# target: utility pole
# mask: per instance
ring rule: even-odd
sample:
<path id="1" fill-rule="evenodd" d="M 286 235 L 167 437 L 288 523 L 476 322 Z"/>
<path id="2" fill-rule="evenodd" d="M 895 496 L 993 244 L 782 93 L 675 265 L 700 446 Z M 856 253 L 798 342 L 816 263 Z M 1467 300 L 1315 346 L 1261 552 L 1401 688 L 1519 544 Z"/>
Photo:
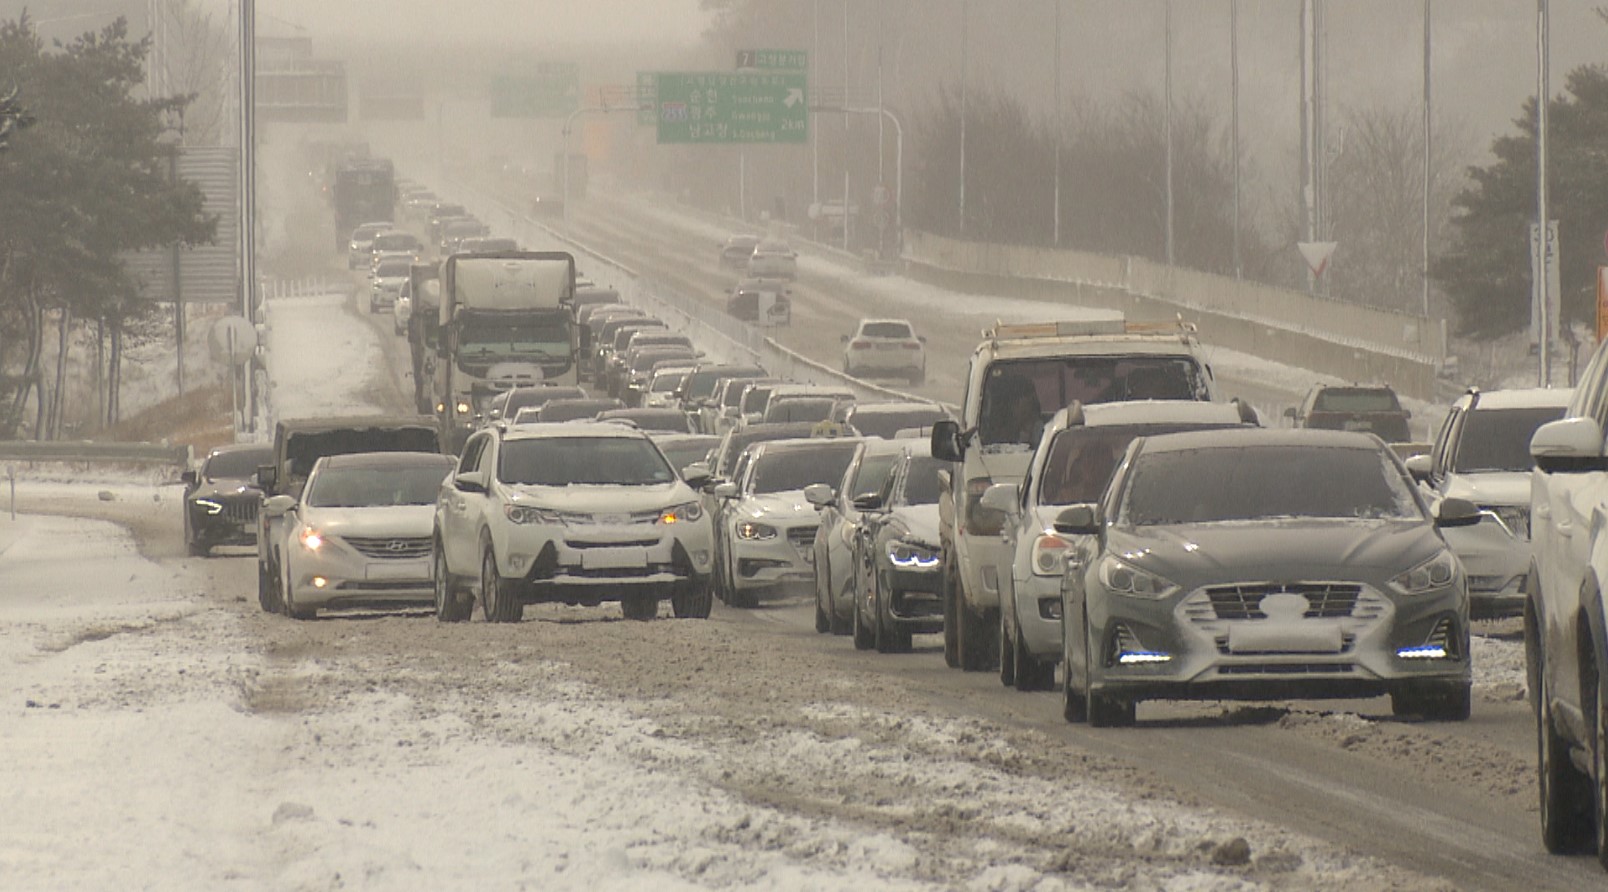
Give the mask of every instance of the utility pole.
<path id="1" fill-rule="evenodd" d="M 1172 124 L 1172 0 L 1164 0 L 1164 111 L 1165 171 L 1165 252 L 1167 265 L 1172 266 L 1175 262 L 1174 220 L 1174 175 Z"/>
<path id="2" fill-rule="evenodd" d="M 819 128 L 812 120 L 809 129 L 812 159 L 812 226 L 817 227 L 812 234 L 819 238 L 818 223 L 820 216 L 820 195 Z M 813 90 L 818 82 L 820 43 L 820 0 L 813 0 L 813 39 L 811 55 L 809 62 L 810 70 L 808 82 Z"/>
<path id="3" fill-rule="evenodd" d="M 1422 167 L 1423 185 L 1422 208 L 1422 314 L 1427 319 L 1430 313 L 1430 211 L 1432 166 L 1431 161 L 1432 137 L 1432 0 L 1423 0 L 1423 150 Z"/>
<path id="4" fill-rule="evenodd" d="M 969 4 L 968 0 L 961 0 L 961 80 L 959 152 L 959 231 L 961 236 L 965 236 L 966 226 L 966 151 L 967 105 L 968 32 Z"/>
<path id="5" fill-rule="evenodd" d="M 239 0 L 240 30 L 239 71 L 240 177 L 240 238 L 242 315 L 253 322 L 262 321 L 256 312 L 255 212 L 256 207 L 255 158 L 255 0 Z M 255 427 L 254 375 L 248 365 L 243 374 L 245 398 L 237 429 L 252 431 Z"/>
<path id="6" fill-rule="evenodd" d="M 1537 119 L 1537 222 L 1540 248 L 1535 265 L 1535 299 L 1539 304 L 1539 384 L 1546 387 L 1552 380 L 1551 357 L 1553 320 L 1549 297 L 1548 244 L 1548 151 L 1547 147 L 1550 89 L 1549 0 L 1537 0 L 1537 62 L 1538 66 Z"/>
<path id="7" fill-rule="evenodd" d="M 850 165 L 851 149 L 849 125 L 849 116 L 846 112 L 843 116 L 844 131 L 843 154 L 844 185 L 843 190 L 843 223 L 842 248 L 847 252 L 850 248 Z M 843 0 L 843 60 L 844 106 L 848 105 L 850 74 L 850 55 L 849 0 Z"/>
<path id="8" fill-rule="evenodd" d="M 1061 151 L 1064 128 L 1062 119 L 1061 46 L 1062 5 L 1061 0 L 1051 0 L 1054 12 L 1053 39 L 1053 108 L 1051 120 L 1054 131 L 1053 184 L 1053 214 L 1052 221 L 1053 245 L 1058 248 L 1061 243 Z"/>
<path id="9" fill-rule="evenodd" d="M 1241 251 L 1241 183 L 1239 83 L 1238 22 L 1238 0 L 1230 0 L 1231 110 L 1231 151 L 1233 158 L 1232 262 L 1236 279 L 1243 278 Z"/>

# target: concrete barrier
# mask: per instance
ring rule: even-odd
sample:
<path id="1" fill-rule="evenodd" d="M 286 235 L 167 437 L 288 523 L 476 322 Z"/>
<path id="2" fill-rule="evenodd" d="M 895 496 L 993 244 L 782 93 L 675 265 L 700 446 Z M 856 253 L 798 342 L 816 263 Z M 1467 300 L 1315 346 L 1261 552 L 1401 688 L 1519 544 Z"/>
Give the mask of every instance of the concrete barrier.
<path id="1" fill-rule="evenodd" d="M 72 441 L 0 441 L 0 461 L 96 463 L 161 464 L 185 467 L 191 463 L 192 455 L 189 445 L 173 446 L 160 444 L 116 442 Z"/>

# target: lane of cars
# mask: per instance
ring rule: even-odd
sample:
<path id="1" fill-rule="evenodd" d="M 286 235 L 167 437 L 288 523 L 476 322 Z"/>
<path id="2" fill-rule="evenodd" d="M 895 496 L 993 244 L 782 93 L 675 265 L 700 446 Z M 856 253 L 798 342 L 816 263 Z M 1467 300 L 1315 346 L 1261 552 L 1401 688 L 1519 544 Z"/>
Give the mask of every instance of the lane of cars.
<path id="1" fill-rule="evenodd" d="M 619 601 L 627 617 L 650 619 L 666 600 L 675 616 L 707 617 L 714 596 L 737 608 L 777 597 L 811 596 L 817 632 L 848 635 L 855 647 L 898 654 L 919 634 L 943 632 L 946 661 L 965 670 L 993 670 L 1017 690 L 1060 689 L 1064 718 L 1105 726 L 1134 724 L 1144 700 L 1390 697 L 1395 713 L 1454 722 L 1470 716 L 1471 619 L 1523 611 L 1536 710 L 1544 840 L 1551 851 L 1582 851 L 1608 830 L 1608 672 L 1599 571 L 1608 572 L 1604 537 L 1608 361 L 1600 351 L 1578 392 L 1469 393 L 1454 404 L 1429 451 L 1404 461 L 1381 440 L 1406 440 L 1406 413 L 1387 387 L 1319 387 L 1288 418 L 1297 429 L 1267 429 L 1246 405 L 1222 401 L 1193 331 L 1105 322 L 995 327 L 971 357 L 960 418 L 927 404 L 857 402 L 849 394 L 772 379 L 761 368 L 712 364 L 639 309 L 603 299 L 574 308 L 591 385 L 620 401 L 604 403 L 571 388 L 519 387 L 497 397 L 455 464 L 436 456 L 324 457 L 373 450 L 358 439 L 276 452 L 255 480 L 267 495 L 258 536 L 264 607 L 302 617 L 324 605 L 305 555 L 282 552 L 292 543 L 339 549 L 353 537 L 319 510 L 420 515 L 416 492 L 331 497 L 317 481 L 430 459 L 447 472 L 429 506 L 428 595 L 442 621 L 466 620 L 477 601 L 487 621 L 517 621 L 527 603 Z M 906 320 L 869 319 L 844 336 L 844 367 L 860 374 L 925 375 L 923 341 Z M 186 507 L 192 523 L 212 515 L 199 485 Z M 735 269 L 742 245 L 727 243 L 720 263 Z M 223 479 L 224 464 L 197 474 L 194 483 Z M 392 586 L 420 595 L 416 576 Z"/>

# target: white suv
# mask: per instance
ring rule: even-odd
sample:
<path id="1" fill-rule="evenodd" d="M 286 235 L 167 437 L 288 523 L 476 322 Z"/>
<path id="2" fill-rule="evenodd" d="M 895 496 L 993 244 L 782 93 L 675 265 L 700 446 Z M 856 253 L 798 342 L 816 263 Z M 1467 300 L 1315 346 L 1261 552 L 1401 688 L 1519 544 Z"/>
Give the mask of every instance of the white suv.
<path id="1" fill-rule="evenodd" d="M 843 371 L 851 376 L 904 377 L 913 385 L 924 383 L 926 371 L 925 339 L 917 334 L 909 321 L 900 319 L 862 319 L 853 335 L 844 335 Z"/>
<path id="2" fill-rule="evenodd" d="M 594 604 L 619 600 L 627 619 L 652 619 L 660 599 L 670 599 L 676 617 L 707 618 L 712 603 L 708 580 L 712 564 L 711 526 L 691 485 L 681 479 L 646 434 L 623 426 L 582 422 L 511 428 L 489 427 L 469 437 L 454 473 L 445 479 L 436 505 L 433 544 L 437 616 L 444 621 L 467 620 L 476 593 L 488 622 L 519 622 L 526 603 Z"/>

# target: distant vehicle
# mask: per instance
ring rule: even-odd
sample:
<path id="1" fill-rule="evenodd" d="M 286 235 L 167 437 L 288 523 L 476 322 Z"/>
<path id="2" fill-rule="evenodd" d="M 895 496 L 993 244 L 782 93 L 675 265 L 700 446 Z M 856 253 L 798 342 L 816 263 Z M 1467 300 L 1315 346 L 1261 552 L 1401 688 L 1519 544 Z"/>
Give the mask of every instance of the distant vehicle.
<path id="1" fill-rule="evenodd" d="M 676 473 L 645 434 L 623 426 L 600 424 L 481 429 L 468 440 L 457 468 L 441 486 L 437 503 L 433 552 L 437 615 L 442 622 L 467 620 L 476 595 L 488 622 L 518 622 L 530 603 L 594 604 L 618 600 L 627 619 L 652 620 L 661 600 L 669 600 L 676 617 L 705 618 L 710 613 L 711 526 L 693 488 Z"/>
<path id="2" fill-rule="evenodd" d="M 750 445 L 739 462 L 734 481 L 717 484 L 711 492 L 722 503 L 715 519 L 719 563 L 716 593 L 733 607 L 753 607 L 763 595 L 808 592 L 814 584 L 813 544 L 820 521 L 813 506 L 804 499 L 803 491 L 808 485 L 840 481 L 859 444 L 853 440 L 812 440 L 801 442 L 773 442 Z"/>
<path id="3" fill-rule="evenodd" d="M 366 269 L 371 263 L 373 254 L 372 248 L 375 237 L 380 233 L 391 230 L 394 225 L 388 221 L 375 221 L 362 224 L 352 229 L 347 242 L 348 250 L 348 269 Z"/>
<path id="4" fill-rule="evenodd" d="M 925 339 L 917 335 L 909 321 L 898 319 L 861 319 L 853 335 L 844 335 L 843 371 L 852 376 L 904 377 L 913 385 L 924 383 L 926 371 Z"/>
<path id="5" fill-rule="evenodd" d="M 745 416 L 741 423 L 746 424 L 798 421 L 816 422 L 826 420 L 837 402 L 856 399 L 851 391 L 841 387 L 788 383 L 772 385 L 762 410 Z M 789 405 L 797 401 L 802 403 L 796 408 Z"/>
<path id="6" fill-rule="evenodd" d="M 638 429 L 651 433 L 655 432 L 674 433 L 692 433 L 686 415 L 678 410 L 669 409 L 625 408 L 621 409 L 606 410 L 597 414 L 596 420 L 601 422 L 620 421 L 630 423 Z"/>
<path id="7" fill-rule="evenodd" d="M 1412 440 L 1408 423 L 1412 414 L 1402 407 L 1394 390 L 1387 386 L 1343 386 L 1319 385 L 1310 390 L 1300 406 L 1286 409 L 1285 414 L 1296 427 L 1371 432 L 1388 443 L 1403 443 Z"/>
<path id="8" fill-rule="evenodd" d="M 548 424 L 572 421 L 588 421 L 594 419 L 601 412 L 624 408 L 623 403 L 617 399 L 607 398 L 575 399 L 551 400 L 542 405 L 537 414 L 537 423 Z"/>
<path id="9" fill-rule="evenodd" d="M 852 635 L 857 650 L 875 649 L 882 653 L 903 653 L 911 651 L 912 635 L 942 632 L 941 571 L 942 556 L 938 530 L 939 471 L 947 464 L 929 456 L 920 442 L 907 440 L 880 492 L 857 497 L 862 520 L 855 545 L 854 570 L 859 580 L 853 587 Z"/>
<path id="10" fill-rule="evenodd" d="M 1062 603 L 1065 718 L 1101 726 L 1131 725 L 1140 701 L 1156 699 L 1302 699 L 1391 697 L 1392 713 L 1456 722 L 1470 717 L 1471 671 L 1466 583 L 1461 566 L 1436 529 L 1478 522 L 1479 510 L 1466 500 L 1444 498 L 1432 516 L 1397 457 L 1374 437 L 1354 432 L 1257 429 L 1180 433 L 1135 439 L 1101 503 L 1070 506 L 1057 516 L 1053 528 L 1080 543 L 1068 556 Z"/>
<path id="11" fill-rule="evenodd" d="M 621 362 L 619 379 L 620 385 L 616 392 L 619 398 L 629 406 L 636 407 L 648 380 L 657 368 L 672 366 L 683 367 L 695 364 L 698 358 L 696 351 L 690 348 L 671 345 L 649 345 L 630 350 Z"/>
<path id="12" fill-rule="evenodd" d="M 1467 572 L 1472 615 L 1476 618 L 1522 616 L 1526 600 L 1525 587 L 1531 560 L 1531 474 L 1535 466 L 1529 448 L 1533 434 L 1541 425 L 1561 418 L 1574 392 L 1567 389 L 1523 389 L 1468 393 L 1454 402 L 1429 453 L 1408 458 L 1405 463 L 1414 478 L 1425 484 L 1436 496 L 1467 499 L 1483 509 L 1480 524 L 1442 531 Z"/>
<path id="13" fill-rule="evenodd" d="M 704 432 L 722 436 L 739 425 L 744 397 L 751 388 L 758 386 L 767 388 L 784 382 L 779 378 L 767 377 L 762 374 L 754 377 L 741 377 L 730 379 L 726 385 L 718 391 L 718 401 L 714 400 L 715 393 L 698 408 L 699 426 Z"/>
<path id="14" fill-rule="evenodd" d="M 935 423 L 952 417 L 946 410 L 936 404 L 916 402 L 849 403 L 843 415 L 843 421 L 852 433 L 862 436 L 892 439 L 901 431 L 916 429 L 930 429 Z"/>
<path id="15" fill-rule="evenodd" d="M 723 268 L 737 269 L 746 271 L 748 263 L 760 241 L 757 236 L 739 234 L 731 236 L 720 246 L 719 257 L 719 265 Z"/>
<path id="16" fill-rule="evenodd" d="M 734 287 L 726 302 L 727 313 L 737 319 L 763 326 L 782 326 L 790 324 L 791 312 L 791 290 L 783 283 L 772 280 L 745 279 Z"/>
<path id="17" fill-rule="evenodd" d="M 438 202 L 429 209 L 427 218 L 428 242 L 433 245 L 438 245 L 441 238 L 442 228 L 446 220 L 466 218 L 468 214 L 467 208 L 460 204 L 445 202 Z"/>
<path id="18" fill-rule="evenodd" d="M 511 238 L 483 236 L 469 237 L 461 239 L 456 247 L 457 251 L 468 253 L 476 253 L 510 251 L 517 251 L 521 250 L 517 241 Z"/>
<path id="19" fill-rule="evenodd" d="M 488 421 L 513 420 L 521 409 L 538 409 L 547 402 L 559 399 L 586 399 L 590 395 L 581 386 L 537 385 L 517 387 L 499 394 L 490 401 L 487 408 L 486 417 Z"/>
<path id="20" fill-rule="evenodd" d="M 337 166 L 332 186 L 337 250 L 349 244 L 345 235 L 366 222 L 393 220 L 395 211 L 395 174 L 392 162 L 385 159 L 348 160 Z M 387 224 L 384 229 L 394 228 Z"/>
<path id="21" fill-rule="evenodd" d="M 797 254 L 787 243 L 779 241 L 760 241 L 754 248 L 748 260 L 746 270 L 748 276 L 757 279 L 784 279 L 790 281 L 797 279 Z"/>
<path id="22" fill-rule="evenodd" d="M 719 443 L 719 438 L 700 434 L 662 433 L 649 432 L 649 436 L 659 448 L 678 474 L 683 474 L 688 467 L 696 463 L 705 461 L 708 455 Z"/>
<path id="23" fill-rule="evenodd" d="M 434 604 L 430 557 L 434 503 L 443 479 L 455 465 L 453 458 L 437 453 L 384 452 L 326 456 L 316 461 L 301 496 L 278 495 L 266 500 L 263 511 L 283 517 L 285 536 L 280 558 L 281 599 L 284 613 L 294 619 L 312 619 L 320 608 L 357 606 L 388 607 Z"/>
<path id="24" fill-rule="evenodd" d="M 639 406 L 646 408 L 668 408 L 680 410 L 675 397 L 676 393 L 696 367 L 690 366 L 668 366 L 655 369 L 642 392 Z M 691 427 L 697 429 L 696 416 L 687 416 Z"/>
<path id="25" fill-rule="evenodd" d="M 370 246 L 371 255 L 376 257 L 383 254 L 399 255 L 404 254 L 409 256 L 412 261 L 417 261 L 423 258 L 424 244 L 410 232 L 395 230 L 379 232 L 374 236 Z"/>
<path id="26" fill-rule="evenodd" d="M 368 308 L 370 313 L 376 313 L 392 307 L 404 282 L 408 281 L 413 261 L 410 257 L 402 256 L 381 261 L 376 267 L 370 282 L 370 290 Z"/>
<path id="27" fill-rule="evenodd" d="M 818 509 L 820 527 L 814 542 L 815 598 L 816 632 L 846 635 L 851 631 L 855 596 L 855 584 L 859 581 L 855 559 L 861 528 L 861 497 L 880 496 L 897 458 L 906 450 L 907 445 L 879 439 L 863 440 L 840 481 L 806 488 L 804 498 Z"/>
<path id="28" fill-rule="evenodd" d="M 263 494 L 254 482 L 257 468 L 272 461 L 272 447 L 264 445 L 240 444 L 213 448 L 197 468 L 183 472 L 182 477 L 185 486 L 183 526 L 187 553 L 193 556 L 206 556 L 217 545 L 255 545 L 257 512 Z"/>
<path id="29" fill-rule="evenodd" d="M 484 237 L 487 232 L 487 227 L 477 219 L 468 216 L 445 220 L 441 226 L 438 246 L 441 254 L 446 255 L 466 252 L 461 243 L 468 239 Z"/>
<path id="30" fill-rule="evenodd" d="M 690 414 L 698 416 L 697 426 L 702 432 L 711 434 L 720 433 L 711 426 L 711 421 L 717 412 L 711 404 L 711 399 L 719 380 L 730 378 L 750 379 L 763 377 L 767 374 L 763 368 L 757 365 L 732 364 L 713 362 L 705 362 L 699 364 L 694 372 L 687 378 L 678 394 L 681 407 Z"/>
<path id="31" fill-rule="evenodd" d="M 401 284 L 392 308 L 394 334 L 401 336 L 405 335 L 412 311 L 411 290 L 411 281 L 406 279 Z"/>

